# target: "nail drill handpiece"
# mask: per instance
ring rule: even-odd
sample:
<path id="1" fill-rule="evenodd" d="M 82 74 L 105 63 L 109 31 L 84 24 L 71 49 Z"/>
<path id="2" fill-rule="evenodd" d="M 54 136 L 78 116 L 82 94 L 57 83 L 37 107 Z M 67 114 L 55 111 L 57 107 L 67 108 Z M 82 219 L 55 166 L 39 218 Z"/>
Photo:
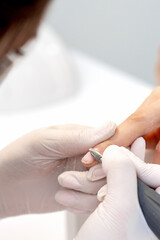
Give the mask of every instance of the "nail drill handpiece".
<path id="1" fill-rule="evenodd" d="M 155 190 L 151 188 L 145 184 L 138 178 L 137 180 L 138 190 L 138 197 L 141 208 L 142 211 L 147 223 L 150 228 L 158 238 L 159 240 L 160 238 L 160 195 L 154 191 Z M 96 150 L 92 148 L 90 148 L 89 151 L 93 158 L 98 162 L 102 162 L 102 155 Z"/>

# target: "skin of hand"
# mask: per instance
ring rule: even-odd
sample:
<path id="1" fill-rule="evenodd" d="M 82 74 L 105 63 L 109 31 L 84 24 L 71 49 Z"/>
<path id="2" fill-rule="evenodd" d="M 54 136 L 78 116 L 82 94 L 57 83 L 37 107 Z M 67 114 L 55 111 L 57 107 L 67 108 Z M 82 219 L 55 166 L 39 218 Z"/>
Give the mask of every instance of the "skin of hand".
<path id="1" fill-rule="evenodd" d="M 24 214 L 35 213 L 45 213 L 64 209 L 64 207 L 55 200 L 58 199 L 58 191 L 62 188 L 58 182 L 58 177 L 62 172 L 75 170 L 78 171 L 84 171 L 84 176 L 86 169 L 81 163 L 82 156 L 87 152 L 89 148 L 97 144 L 98 142 L 103 141 L 114 134 L 116 126 L 113 122 L 109 122 L 102 126 L 97 128 L 74 125 L 67 125 L 44 128 L 31 132 L 12 143 L 0 151 L 0 218 Z M 85 188 L 79 190 L 79 202 L 75 203 L 75 210 L 89 211 L 81 202 L 81 199 L 86 195 L 86 199 L 91 201 L 95 207 L 97 204 L 96 199 L 90 195 L 85 193 Z M 100 180 L 99 187 L 103 186 L 105 180 Z"/>
<path id="2" fill-rule="evenodd" d="M 156 87 L 152 92 L 146 99 L 138 109 L 131 115 L 121 124 L 117 127 L 115 135 L 113 136 L 109 139 L 99 144 L 94 147 L 96 149 L 102 154 L 107 147 L 111 145 L 116 145 L 120 146 L 129 147 L 134 141 L 136 139 L 139 137 L 143 136 L 146 141 L 146 145 L 147 149 L 155 149 L 155 153 L 153 157 L 153 163 L 160 164 L 160 108 L 160 87 Z M 93 159 L 93 158 L 89 152 L 83 157 L 82 162 L 84 166 L 89 167 L 93 166 L 98 163 Z"/>
<path id="3" fill-rule="evenodd" d="M 102 201 L 96 209 L 89 217 L 83 225 L 74 240 L 89 240 L 87 239 L 94 240 L 100 239 L 103 240 L 109 239 L 120 240 L 135 240 L 135 239 L 139 240 L 143 239 L 148 240 L 154 240 L 158 239 L 151 230 L 148 226 L 146 221 L 141 210 L 138 200 L 137 193 L 137 175 L 146 183 L 152 186 L 156 187 L 160 186 L 160 166 L 155 164 L 149 164 L 148 163 L 149 167 L 140 159 L 128 150 L 123 147 L 113 146 L 108 147 L 103 153 L 102 162 L 103 171 L 107 177 L 107 185 L 101 189 L 99 193 L 99 197 Z M 105 195 L 102 194 L 105 192 Z"/>

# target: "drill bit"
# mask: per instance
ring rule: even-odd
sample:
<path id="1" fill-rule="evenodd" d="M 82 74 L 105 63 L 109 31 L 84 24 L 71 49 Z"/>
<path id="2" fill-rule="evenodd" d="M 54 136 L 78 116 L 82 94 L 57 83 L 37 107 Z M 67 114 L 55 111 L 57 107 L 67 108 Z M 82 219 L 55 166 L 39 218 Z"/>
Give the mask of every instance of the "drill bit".
<path id="1" fill-rule="evenodd" d="M 92 156 L 97 162 L 101 163 L 102 161 L 101 160 L 102 156 L 96 149 L 90 148 L 89 151 Z"/>

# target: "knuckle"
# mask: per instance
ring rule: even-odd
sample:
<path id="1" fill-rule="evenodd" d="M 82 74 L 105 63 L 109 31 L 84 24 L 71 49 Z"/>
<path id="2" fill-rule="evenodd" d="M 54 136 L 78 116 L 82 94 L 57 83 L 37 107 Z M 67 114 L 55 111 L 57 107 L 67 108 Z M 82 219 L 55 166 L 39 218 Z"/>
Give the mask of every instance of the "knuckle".
<path id="1" fill-rule="evenodd" d="M 128 120 L 132 123 L 130 124 L 135 123 L 141 123 L 142 122 L 143 124 L 146 119 L 146 115 L 145 111 L 137 111 L 135 112 L 129 116 Z"/>

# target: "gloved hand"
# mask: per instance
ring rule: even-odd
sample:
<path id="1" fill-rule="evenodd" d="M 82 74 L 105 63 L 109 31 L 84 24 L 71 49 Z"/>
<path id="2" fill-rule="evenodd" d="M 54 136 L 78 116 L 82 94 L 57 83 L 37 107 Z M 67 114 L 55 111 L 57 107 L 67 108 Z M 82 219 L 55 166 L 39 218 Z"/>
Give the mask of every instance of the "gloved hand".
<path id="1" fill-rule="evenodd" d="M 65 171 L 70 170 L 84 171 L 87 169 L 81 165 L 81 157 L 87 152 L 89 148 L 113 135 L 116 127 L 114 123 L 108 122 L 107 124 L 99 128 L 95 128 L 73 125 L 69 125 L 50 127 L 34 131 L 24 136 L 12 143 L 2 150 L 0 152 L 0 218 L 5 218 L 5 217 L 31 213 L 44 213 L 64 209 L 64 207 L 55 200 L 55 194 L 61 188 L 57 179 L 60 174 Z M 75 209 L 88 211 L 88 210 L 81 200 L 86 195 L 86 201 L 90 201 L 95 207 L 98 203 L 95 196 L 91 195 L 85 194 L 86 190 L 85 188 L 79 189 L 80 193 L 75 192 L 75 198 L 77 195 L 79 199 L 75 203 Z M 98 188 L 104 185 L 104 180 L 99 180 Z M 56 199 L 60 197 L 60 192 L 56 194 Z M 92 185 L 94 184 L 88 181 L 88 185 Z M 78 186 L 78 182 L 73 184 Z M 72 179 L 68 179 L 68 181 L 72 181 Z M 67 202 L 64 198 L 63 201 Z"/>
<path id="2" fill-rule="evenodd" d="M 61 203 L 62 205 L 67 206 L 73 211 L 75 212 L 74 205 L 75 207 L 75 201 L 73 201 L 73 199 L 77 199 L 76 204 L 83 205 L 83 206 L 84 211 L 86 209 L 88 213 L 89 213 L 93 212 L 98 205 L 100 203 L 96 200 L 97 198 L 96 197 L 99 190 L 99 196 L 99 198 L 102 193 L 102 197 L 106 194 L 105 189 L 105 185 L 104 187 L 101 192 L 100 189 L 106 182 L 105 176 L 106 178 L 106 176 L 102 168 L 102 164 L 97 164 L 91 168 L 87 171 L 83 172 L 77 171 L 68 171 L 64 172 L 58 177 L 59 183 L 64 189 L 61 190 L 55 195 L 58 196 L 57 201 Z M 145 142 L 143 138 L 139 138 L 133 143 L 131 147 L 131 151 L 137 155 L 140 158 L 144 160 L 145 150 Z M 75 191 L 79 191 L 87 193 L 82 195 L 81 193 Z M 90 200 L 94 198 L 94 202 Z M 78 181 L 78 185 L 76 184 Z"/>
<path id="3" fill-rule="evenodd" d="M 66 171 L 59 175 L 58 179 L 59 183 L 63 188 L 57 191 L 55 198 L 55 200 L 69 210 L 75 213 L 83 213 L 85 214 L 93 212 L 97 206 L 98 206 L 99 202 L 97 199 L 97 193 L 99 190 L 106 182 L 105 178 L 98 179 L 96 182 L 93 182 L 88 179 L 88 172 L 86 168 L 86 171 Z M 100 170 L 100 175 L 101 173 L 101 167 L 97 165 L 97 172 L 99 167 Z"/>
<path id="4" fill-rule="evenodd" d="M 144 217 L 139 205 L 137 194 L 137 178 L 136 169 L 140 179 L 146 183 L 156 188 L 160 185 L 160 165 L 147 165 L 141 160 L 128 150 L 122 147 L 114 146 L 110 146 L 104 152 L 102 160 L 102 164 L 103 170 L 107 177 L 107 185 L 100 190 L 99 194 L 99 198 L 104 197 L 104 200 L 90 216 L 84 224 L 77 235 L 75 240 L 84 240 L 86 239 L 95 240 L 99 239 L 104 240 L 108 239 L 121 240 L 121 239 L 126 240 L 143 240 L 141 239 L 150 240 L 156 240 L 157 238 L 150 229 L 147 224 Z"/>

